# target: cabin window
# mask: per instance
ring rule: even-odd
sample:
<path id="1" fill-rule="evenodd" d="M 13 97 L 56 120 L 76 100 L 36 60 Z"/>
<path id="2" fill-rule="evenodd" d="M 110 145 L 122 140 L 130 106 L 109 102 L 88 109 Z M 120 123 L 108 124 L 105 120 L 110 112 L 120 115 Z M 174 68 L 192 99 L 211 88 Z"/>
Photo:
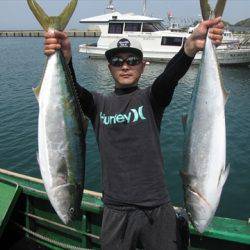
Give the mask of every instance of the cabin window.
<path id="1" fill-rule="evenodd" d="M 160 23 L 152 23 L 146 22 L 148 23 L 143 23 L 142 33 L 143 32 L 152 32 L 164 30 L 167 29 Z"/>
<path id="2" fill-rule="evenodd" d="M 152 32 L 157 31 L 156 27 L 152 24 L 154 23 L 144 23 L 143 26 L 142 32 Z"/>
<path id="3" fill-rule="evenodd" d="M 161 45 L 176 46 L 181 46 L 182 44 L 182 39 L 184 38 L 180 37 L 162 37 Z"/>
<path id="4" fill-rule="evenodd" d="M 121 23 L 110 23 L 109 26 L 108 33 L 113 34 L 122 34 L 123 32 L 123 25 L 125 24 Z"/>
<path id="5" fill-rule="evenodd" d="M 141 30 L 141 23 L 127 23 L 126 22 L 124 31 L 129 31 L 140 32 Z"/>

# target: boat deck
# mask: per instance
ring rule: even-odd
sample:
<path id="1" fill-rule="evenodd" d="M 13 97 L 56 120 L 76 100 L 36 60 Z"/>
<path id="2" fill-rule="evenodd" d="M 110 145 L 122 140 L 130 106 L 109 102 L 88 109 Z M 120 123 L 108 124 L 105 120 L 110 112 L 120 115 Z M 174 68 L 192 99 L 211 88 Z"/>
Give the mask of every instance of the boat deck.
<path id="1" fill-rule="evenodd" d="M 81 212 L 75 220 L 67 225 L 62 224 L 49 202 L 43 185 L 42 180 L 35 178 L 0 169 L 0 200 L 9 201 L 10 211 L 6 213 L 5 220 L 1 220 L 0 227 L 2 231 L 1 243 L 12 245 L 10 249 L 21 249 L 20 245 L 25 246 L 25 249 L 100 249 L 100 234 L 103 206 L 100 193 L 85 190 L 81 206 Z M 190 249 L 212 249 L 243 250 L 250 249 L 250 224 L 246 221 L 219 217 L 215 217 L 208 229 L 202 235 L 197 233 L 190 224 L 191 242 Z M 12 193 L 7 190 L 9 184 L 12 188 Z M 38 247 L 34 248 L 33 242 Z"/>

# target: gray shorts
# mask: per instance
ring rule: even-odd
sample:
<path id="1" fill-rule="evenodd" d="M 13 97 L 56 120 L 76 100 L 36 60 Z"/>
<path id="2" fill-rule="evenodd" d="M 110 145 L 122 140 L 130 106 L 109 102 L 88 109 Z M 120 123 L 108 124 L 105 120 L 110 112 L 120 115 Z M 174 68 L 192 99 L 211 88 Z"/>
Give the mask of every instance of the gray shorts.
<path id="1" fill-rule="evenodd" d="M 150 208 L 114 206 L 104 206 L 103 219 L 102 223 L 101 244 L 103 250 L 132 250 L 138 247 L 147 250 L 177 250 L 181 249 L 180 244 L 180 233 L 178 229 L 177 221 L 175 211 L 171 204 L 165 204 L 155 208 Z"/>

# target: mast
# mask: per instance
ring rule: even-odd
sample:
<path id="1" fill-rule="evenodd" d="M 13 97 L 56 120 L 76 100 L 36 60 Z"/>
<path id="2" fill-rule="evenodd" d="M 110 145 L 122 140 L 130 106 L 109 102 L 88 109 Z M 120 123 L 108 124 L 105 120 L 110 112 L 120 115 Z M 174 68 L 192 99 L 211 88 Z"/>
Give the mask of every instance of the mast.
<path id="1" fill-rule="evenodd" d="M 113 0 L 108 0 L 108 6 L 105 8 L 109 11 L 114 12 L 115 10 L 113 3 Z"/>
<path id="2" fill-rule="evenodd" d="M 146 13 L 146 0 L 143 0 L 143 14 L 145 17 Z"/>

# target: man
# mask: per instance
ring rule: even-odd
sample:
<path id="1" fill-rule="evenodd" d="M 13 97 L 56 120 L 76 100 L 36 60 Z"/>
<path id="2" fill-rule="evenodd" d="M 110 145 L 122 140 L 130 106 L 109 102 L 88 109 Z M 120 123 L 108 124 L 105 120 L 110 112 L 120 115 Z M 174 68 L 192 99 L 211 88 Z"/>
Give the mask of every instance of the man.
<path id="1" fill-rule="evenodd" d="M 206 34 L 209 28 L 209 36 L 215 45 L 220 45 L 224 26 L 220 18 L 203 21 L 187 40 L 182 48 L 168 64 L 162 74 L 156 78 L 153 85 L 141 90 L 137 85 L 145 66 L 143 59 L 143 53 L 140 45 L 136 40 L 124 38 L 113 42 L 105 54 L 108 61 L 108 67 L 115 81 L 115 91 L 107 95 L 89 91 L 77 84 L 72 64 L 70 42 L 64 32 L 45 33 L 45 46 L 44 51 L 47 56 L 53 54 L 56 49 L 61 49 L 70 67 L 82 108 L 91 121 L 97 138 L 101 159 L 103 175 L 103 196 L 104 208 L 101 239 L 102 249 L 113 250 L 122 250 L 135 249 L 138 242 L 140 241 L 144 249 L 154 250 L 169 249 L 180 249 L 181 244 L 180 235 L 177 226 L 175 213 L 170 201 L 165 182 L 163 166 L 163 158 L 161 153 L 159 137 L 162 117 L 165 108 L 169 105 L 178 81 L 188 70 L 196 53 L 204 48 Z"/>

